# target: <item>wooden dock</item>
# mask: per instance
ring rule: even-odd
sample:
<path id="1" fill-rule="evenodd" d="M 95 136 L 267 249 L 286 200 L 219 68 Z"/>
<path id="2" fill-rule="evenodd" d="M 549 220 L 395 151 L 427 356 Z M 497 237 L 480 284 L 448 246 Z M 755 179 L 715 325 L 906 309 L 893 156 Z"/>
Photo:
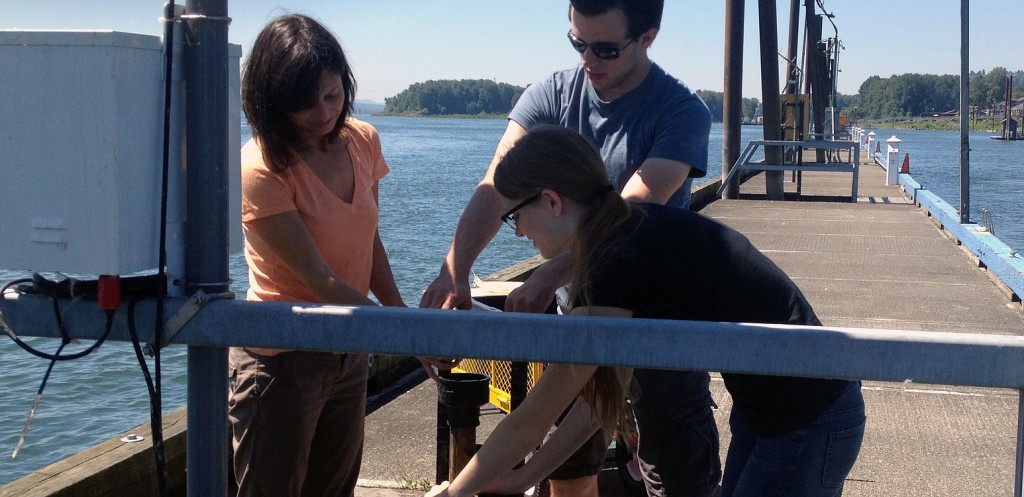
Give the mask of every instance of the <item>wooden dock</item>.
<path id="1" fill-rule="evenodd" d="M 871 162 L 861 166 L 858 203 L 847 203 L 850 187 L 847 175 L 831 173 L 804 173 L 802 196 L 815 202 L 773 202 L 756 199 L 764 194 L 763 174 L 741 186 L 741 199 L 713 202 L 703 212 L 745 233 L 755 245 L 782 267 L 801 288 L 826 326 L 1024 335 L 1024 321 L 1020 302 L 1011 302 L 1009 290 L 994 281 L 947 233 L 895 186 L 886 186 L 884 171 Z M 849 496 L 984 496 L 1009 495 L 1013 488 L 1018 398 L 1014 390 L 921 385 L 909 382 L 903 383 L 865 382 L 868 423 L 863 449 L 843 494 Z M 727 394 L 715 396 L 721 405 L 729 401 Z M 787 176 L 786 192 L 795 191 Z M 834 197 L 838 202 L 822 202 Z"/>
<path id="2" fill-rule="evenodd" d="M 1024 335 L 1024 318 L 1019 301 L 1013 301 L 1011 292 L 992 279 L 967 252 L 896 186 L 886 186 L 884 171 L 870 162 L 860 168 L 857 203 L 850 203 L 851 183 L 848 173 L 807 172 L 802 175 L 799 191 L 786 172 L 786 201 L 765 201 L 763 175 L 754 176 L 741 186 L 741 199 L 713 201 L 701 211 L 745 233 L 757 247 L 779 264 L 801 287 L 826 326 Z M 1009 494 L 1013 487 L 1018 398 L 1016 391 L 987 388 L 922 385 L 909 380 L 902 383 L 866 382 L 864 388 L 868 417 L 867 431 L 861 455 L 847 483 L 845 496 L 992 496 Z M 434 478 L 436 387 L 415 372 L 374 398 L 367 419 L 366 448 L 358 497 L 416 496 Z M 38 490 L 43 479 L 56 486 L 55 478 L 83 479 L 90 455 L 81 454 L 54 466 L 0 488 L 0 495 L 56 495 Z M 721 409 L 715 414 L 722 432 L 723 461 L 729 438 L 728 419 L 731 401 L 719 378 L 713 376 L 712 392 Z M 504 415 L 496 407 L 483 408 L 478 438 L 483 439 Z M 613 470 L 602 474 L 602 495 L 626 495 Z M 51 474 L 59 466 L 76 468 L 60 477 Z M 151 494 L 144 483 L 137 483 L 141 495 Z M 110 464 L 110 459 L 97 459 L 93 467 Z M 713 184 L 694 197 L 702 198 Z M 63 495 L 87 495 L 70 490 Z"/>
<path id="3" fill-rule="evenodd" d="M 826 326 L 1024 335 L 1024 316 L 1008 290 L 989 277 L 975 258 L 967 253 L 897 186 L 885 186 L 885 171 L 862 156 L 857 203 L 850 203 L 850 174 L 830 172 L 803 172 L 799 197 L 791 173 L 786 173 L 786 201 L 765 201 L 764 175 L 757 175 L 742 184 L 740 199 L 713 201 L 701 211 L 745 233 L 754 244 L 788 272 L 805 293 Z M 868 426 L 860 457 L 846 485 L 845 496 L 1009 496 L 1013 488 L 1018 398 L 1015 390 L 916 384 L 910 379 L 905 383 L 864 382 Z M 366 450 L 362 475 L 368 486 L 391 485 L 395 487 L 432 480 L 435 386 L 425 382 L 416 384 L 368 417 Z M 722 434 L 723 461 L 729 438 L 728 421 L 731 400 L 719 378 L 713 375 L 712 392 L 721 409 L 715 414 Z M 602 495 L 626 495 L 613 470 L 602 474 Z M 499 410 L 484 407 L 480 432 L 485 432 L 503 417 Z M 397 490 L 393 495 L 418 495 Z"/>

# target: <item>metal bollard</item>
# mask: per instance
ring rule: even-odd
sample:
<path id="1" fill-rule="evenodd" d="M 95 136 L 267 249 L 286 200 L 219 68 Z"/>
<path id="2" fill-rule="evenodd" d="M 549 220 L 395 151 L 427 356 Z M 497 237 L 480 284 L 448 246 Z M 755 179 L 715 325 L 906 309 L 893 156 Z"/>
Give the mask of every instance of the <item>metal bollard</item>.
<path id="1" fill-rule="evenodd" d="M 898 161 L 899 159 L 899 152 L 901 140 L 894 135 L 886 141 L 887 145 L 887 153 L 886 168 L 887 174 L 886 185 L 894 185 L 898 184 L 897 176 L 899 169 Z"/>

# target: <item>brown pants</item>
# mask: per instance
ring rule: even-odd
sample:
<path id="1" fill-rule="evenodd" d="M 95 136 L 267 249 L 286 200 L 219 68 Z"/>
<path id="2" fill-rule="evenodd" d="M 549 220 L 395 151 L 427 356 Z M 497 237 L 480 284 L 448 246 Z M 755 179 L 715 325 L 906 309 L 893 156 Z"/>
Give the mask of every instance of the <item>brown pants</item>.
<path id="1" fill-rule="evenodd" d="M 361 461 L 364 427 L 367 373 L 367 357 L 362 354 L 341 354 L 293 351 L 271 356 L 258 355 L 242 348 L 230 348 L 229 367 L 232 386 L 228 406 L 234 452 L 233 466 L 240 496 L 332 496 L 353 497 Z"/>

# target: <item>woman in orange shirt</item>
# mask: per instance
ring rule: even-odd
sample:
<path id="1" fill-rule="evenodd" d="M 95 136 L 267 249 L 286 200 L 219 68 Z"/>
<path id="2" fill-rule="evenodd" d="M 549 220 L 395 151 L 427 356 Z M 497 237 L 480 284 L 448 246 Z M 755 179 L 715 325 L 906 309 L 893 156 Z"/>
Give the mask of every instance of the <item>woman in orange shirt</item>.
<path id="1" fill-rule="evenodd" d="M 371 291 L 383 305 L 404 306 L 378 231 L 378 182 L 388 171 L 375 128 L 351 117 L 356 85 L 344 53 L 334 36 L 322 25 L 307 16 L 289 15 L 272 20 L 259 34 L 244 66 L 241 102 L 254 136 L 242 149 L 242 211 L 249 279 L 248 300 L 374 305 L 367 295 Z M 233 430 L 234 468 L 240 496 L 353 495 L 361 460 L 367 373 L 366 355 L 233 347 L 228 358 L 233 387 L 229 400 L 229 416 Z"/>

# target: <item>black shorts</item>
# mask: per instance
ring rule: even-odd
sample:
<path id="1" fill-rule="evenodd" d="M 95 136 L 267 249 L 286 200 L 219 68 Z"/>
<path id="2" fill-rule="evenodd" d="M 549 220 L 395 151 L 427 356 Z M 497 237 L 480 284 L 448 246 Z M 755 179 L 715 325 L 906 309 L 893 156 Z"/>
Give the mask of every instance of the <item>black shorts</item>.
<path id="1" fill-rule="evenodd" d="M 710 380 L 708 373 L 677 371 L 634 369 L 634 377 L 639 386 L 639 395 L 632 408 L 639 437 L 638 453 L 648 495 L 655 497 L 716 497 L 720 491 L 719 483 L 722 473 L 719 452 L 719 435 L 712 409 L 713 404 L 708 387 Z"/>

